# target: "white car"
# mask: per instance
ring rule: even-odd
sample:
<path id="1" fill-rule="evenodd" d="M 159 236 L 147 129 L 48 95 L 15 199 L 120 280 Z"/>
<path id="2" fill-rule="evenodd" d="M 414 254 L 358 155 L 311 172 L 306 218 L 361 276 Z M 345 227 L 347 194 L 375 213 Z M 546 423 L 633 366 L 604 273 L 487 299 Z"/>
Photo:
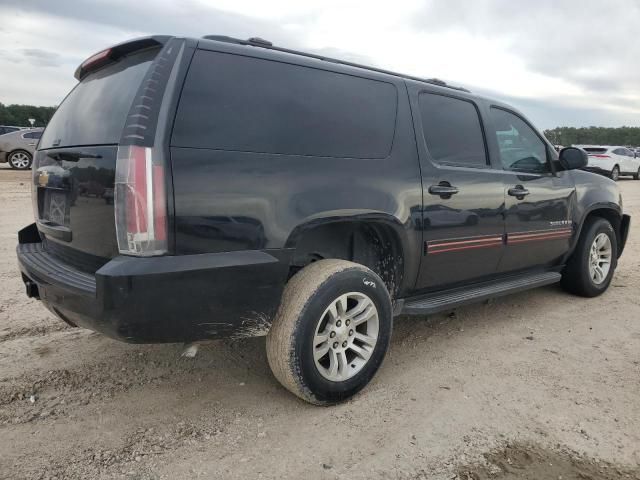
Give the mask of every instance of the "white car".
<path id="1" fill-rule="evenodd" d="M 584 149 L 588 154 L 588 164 L 585 170 L 606 175 L 617 181 L 620 176 L 625 175 L 632 176 L 636 180 L 640 179 L 640 157 L 631 150 L 622 146 L 573 145 L 576 147 Z"/>

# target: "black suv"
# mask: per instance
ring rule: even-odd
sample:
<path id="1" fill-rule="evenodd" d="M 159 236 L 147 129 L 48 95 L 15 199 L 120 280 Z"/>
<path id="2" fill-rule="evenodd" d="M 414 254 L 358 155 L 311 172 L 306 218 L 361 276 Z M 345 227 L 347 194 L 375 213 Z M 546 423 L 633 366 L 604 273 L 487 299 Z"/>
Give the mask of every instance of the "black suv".
<path id="1" fill-rule="evenodd" d="M 32 190 L 36 222 L 19 232 L 18 258 L 28 295 L 39 299 L 66 323 L 89 328 L 128 342 L 190 342 L 203 339 L 267 336 L 267 357 L 277 379 L 293 393 L 314 404 L 333 403 L 352 396 L 369 382 L 384 359 L 395 314 L 428 314 L 488 298 L 560 281 L 570 293 L 594 297 L 608 288 L 630 226 L 615 182 L 578 169 L 586 165 L 586 153 L 571 147 L 558 152 L 516 109 L 434 80 L 426 80 L 280 48 L 260 39 L 242 40 L 216 36 L 199 39 L 152 36 L 117 45 L 92 56 L 75 71 L 79 83 L 63 101 L 42 136 L 34 161 Z"/>

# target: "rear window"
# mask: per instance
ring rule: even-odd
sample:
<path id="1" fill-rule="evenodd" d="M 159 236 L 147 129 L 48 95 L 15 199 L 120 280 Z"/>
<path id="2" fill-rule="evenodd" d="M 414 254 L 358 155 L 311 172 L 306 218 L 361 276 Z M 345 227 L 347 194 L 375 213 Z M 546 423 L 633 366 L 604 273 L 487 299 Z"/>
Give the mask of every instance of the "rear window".
<path id="1" fill-rule="evenodd" d="M 23 138 L 30 139 L 37 139 L 41 138 L 42 134 L 41 130 L 36 132 L 29 132 L 24 134 L 23 137 Z"/>
<path id="2" fill-rule="evenodd" d="M 125 57 L 117 62 L 88 75 L 75 87 L 58 108 L 48 125 L 42 137 L 40 149 L 63 146 L 117 144 L 121 136 L 124 124 L 133 99 L 153 59 L 158 53 L 159 49 L 151 49 Z"/>
<path id="3" fill-rule="evenodd" d="M 176 118 L 172 142 L 173 146 L 278 154 L 364 158 L 383 158 L 389 155 L 394 135 L 397 103 L 397 91 L 394 85 L 384 82 L 278 62 L 202 50 L 197 50 L 186 80 Z"/>
<path id="4" fill-rule="evenodd" d="M 605 148 L 586 147 L 582 149 L 589 153 L 596 154 L 601 154 L 606 153 L 608 149 L 606 148 Z"/>
<path id="5" fill-rule="evenodd" d="M 447 164 L 477 167 L 488 166 L 483 133 L 478 112 L 474 104 L 468 101 L 440 95 L 423 93 L 419 97 L 419 103 L 425 141 L 430 154 L 434 161 Z"/>

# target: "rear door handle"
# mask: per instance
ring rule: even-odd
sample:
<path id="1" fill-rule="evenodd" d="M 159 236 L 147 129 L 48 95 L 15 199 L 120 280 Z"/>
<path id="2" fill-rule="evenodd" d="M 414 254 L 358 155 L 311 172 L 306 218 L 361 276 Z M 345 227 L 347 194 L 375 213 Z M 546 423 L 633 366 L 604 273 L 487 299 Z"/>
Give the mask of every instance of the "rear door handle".
<path id="1" fill-rule="evenodd" d="M 448 199 L 453 195 L 459 193 L 459 189 L 455 186 L 451 186 L 448 182 L 441 182 L 437 185 L 433 185 L 428 188 L 428 192 L 432 195 L 437 195 L 444 199 Z"/>
<path id="2" fill-rule="evenodd" d="M 521 185 L 517 185 L 514 187 L 509 189 L 507 193 L 511 196 L 515 196 L 518 199 L 522 199 L 527 195 L 529 195 L 529 190 L 525 188 Z"/>

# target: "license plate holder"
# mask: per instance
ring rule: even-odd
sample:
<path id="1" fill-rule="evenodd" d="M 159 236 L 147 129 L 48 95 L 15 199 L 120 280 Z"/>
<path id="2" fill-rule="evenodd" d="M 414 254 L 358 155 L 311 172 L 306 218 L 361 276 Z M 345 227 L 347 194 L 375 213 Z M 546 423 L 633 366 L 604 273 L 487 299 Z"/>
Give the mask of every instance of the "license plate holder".
<path id="1" fill-rule="evenodd" d="M 46 190 L 43 215 L 43 220 L 55 224 L 63 226 L 68 226 L 69 222 L 69 217 L 67 197 L 67 192 L 58 190 Z"/>

